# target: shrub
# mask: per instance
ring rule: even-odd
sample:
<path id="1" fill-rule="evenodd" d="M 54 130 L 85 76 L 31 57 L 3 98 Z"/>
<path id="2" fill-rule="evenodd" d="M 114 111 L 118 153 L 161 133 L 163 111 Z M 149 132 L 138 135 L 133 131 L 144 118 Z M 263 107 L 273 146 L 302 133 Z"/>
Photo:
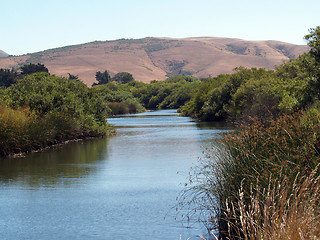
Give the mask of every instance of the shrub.
<path id="1" fill-rule="evenodd" d="M 13 152 L 19 151 L 23 149 L 27 141 L 26 132 L 29 126 L 29 122 L 32 122 L 34 119 L 34 115 L 32 115 L 29 108 L 27 107 L 20 108 L 16 110 L 9 108 L 4 105 L 0 105 L 0 140 L 1 138 L 0 145 L 0 156 L 5 156 Z"/>
<path id="2" fill-rule="evenodd" d="M 17 83 L 5 89 L 1 90 L 0 97 L 2 104 L 0 110 L 0 156 L 5 156 L 11 154 L 36 150 L 55 144 L 74 139 L 90 137 L 99 137 L 110 133 L 110 127 L 107 123 L 106 118 L 107 114 L 111 111 L 101 97 L 82 83 L 78 81 L 54 76 L 47 73 L 36 73 L 19 79 Z"/>

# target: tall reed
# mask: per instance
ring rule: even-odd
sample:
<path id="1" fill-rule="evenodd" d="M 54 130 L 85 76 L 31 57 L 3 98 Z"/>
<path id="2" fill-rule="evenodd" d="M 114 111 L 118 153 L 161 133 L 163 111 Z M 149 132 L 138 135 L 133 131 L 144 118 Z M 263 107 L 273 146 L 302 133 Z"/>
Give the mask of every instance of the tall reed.
<path id="1" fill-rule="evenodd" d="M 293 183 L 285 176 L 279 178 L 275 184 L 269 182 L 268 188 L 261 188 L 259 184 L 251 186 L 250 194 L 246 192 L 242 186 L 239 190 L 238 195 L 238 201 L 235 205 L 232 201 L 226 204 L 228 207 L 225 212 L 225 216 L 233 221 L 228 221 L 228 230 L 230 238 L 243 239 L 247 240 L 252 239 L 260 240 L 267 239 L 296 240 L 305 239 L 320 239 L 320 178 L 317 173 L 318 169 L 317 167 L 310 175 L 306 176 L 297 175 Z M 245 199 L 247 193 L 251 197 L 249 203 Z"/>
<path id="2" fill-rule="evenodd" d="M 297 175 L 307 179 L 311 177 L 317 179 L 318 170 L 316 166 L 320 162 L 319 147 L 319 132 L 317 124 L 306 126 L 301 121 L 303 115 L 298 113 L 281 116 L 276 119 L 271 118 L 267 120 L 250 119 L 245 124 L 239 125 L 236 131 L 227 134 L 220 140 L 212 144 L 211 148 L 205 150 L 207 157 L 201 160 L 199 166 L 195 167 L 190 173 L 189 185 L 181 197 L 182 205 L 190 207 L 187 217 L 204 222 L 209 230 L 218 230 L 221 239 L 236 239 L 245 237 L 246 231 L 241 224 L 245 223 L 243 219 L 244 213 L 252 211 L 252 219 L 256 220 L 253 224 L 256 229 L 260 229 L 264 223 L 260 216 L 255 215 L 258 210 L 254 197 L 262 206 L 266 206 L 266 202 L 271 201 L 277 206 L 281 206 L 286 196 L 277 194 L 279 184 L 285 186 L 289 197 L 304 186 L 302 180 L 297 178 Z M 292 205 L 292 198 L 286 207 L 290 212 Z M 275 197 L 270 201 L 270 194 Z M 317 185 L 313 190 L 319 190 Z M 278 210 L 278 214 L 285 214 Z M 260 239 L 269 239 L 267 236 Z"/>

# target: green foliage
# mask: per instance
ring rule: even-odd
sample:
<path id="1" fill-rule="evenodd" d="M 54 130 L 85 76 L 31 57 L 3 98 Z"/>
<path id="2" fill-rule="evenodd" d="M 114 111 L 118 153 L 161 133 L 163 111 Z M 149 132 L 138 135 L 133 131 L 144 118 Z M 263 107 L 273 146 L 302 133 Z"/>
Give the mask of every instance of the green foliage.
<path id="1" fill-rule="evenodd" d="M 143 65 L 139 65 L 139 66 L 144 68 L 150 71 L 152 71 L 154 70 L 149 67 Z"/>
<path id="2" fill-rule="evenodd" d="M 138 86 L 137 84 L 130 90 L 134 96 L 138 98 L 147 109 L 171 109 L 178 108 L 183 105 L 188 101 L 189 101 L 200 85 L 201 82 L 197 79 L 189 76 L 183 76 L 179 77 L 169 78 L 165 81 L 153 81 L 149 84 L 144 84 L 140 83 Z"/>
<path id="3" fill-rule="evenodd" d="M 248 47 L 244 46 L 239 46 L 232 44 L 227 44 L 226 47 L 227 45 L 227 50 L 234 53 L 241 55 L 246 55 L 247 53 L 247 51 Z"/>
<path id="4" fill-rule="evenodd" d="M 22 151 L 28 151 L 42 148 L 46 146 L 77 138 L 82 138 L 107 135 L 110 131 L 105 117 L 112 112 L 102 98 L 93 93 L 94 91 L 81 82 L 51 75 L 47 73 L 35 73 L 18 80 L 17 83 L 1 91 L 2 108 L 2 112 L 0 111 L 2 134 L 6 134 L 1 139 L 1 144 L 4 144 L 4 149 L 2 155 L 10 154 Z"/>
<path id="5" fill-rule="evenodd" d="M 284 64 L 277 66 L 275 72 L 277 76 L 281 79 L 283 83 L 291 93 L 297 100 L 297 107 L 302 108 L 309 106 L 316 102 L 318 97 L 317 89 L 315 85 L 316 83 L 316 63 L 314 59 L 309 52 L 304 54 L 303 54 L 296 59 Z"/>
<path id="6" fill-rule="evenodd" d="M 0 69 L 0 87 L 8 87 L 13 84 L 16 83 L 16 77 L 17 79 L 18 74 L 15 70 L 5 69 Z"/>
<path id="7" fill-rule="evenodd" d="M 313 98 L 315 98 L 319 101 L 320 93 L 320 26 L 315 27 L 317 28 L 312 28 L 309 30 L 310 34 L 306 35 L 305 38 L 308 42 L 308 44 L 311 48 L 310 52 L 309 52 L 314 61 L 314 67 L 313 74 L 314 72 L 314 77 L 309 81 L 310 89 L 312 92 Z"/>
<path id="8" fill-rule="evenodd" d="M 160 39 L 152 39 L 152 41 L 146 45 L 144 46 L 143 47 L 147 53 L 155 52 L 157 51 L 161 51 L 166 49 L 170 47 L 169 46 L 170 40 L 164 40 L 164 41 Z"/>
<path id="9" fill-rule="evenodd" d="M 257 68 L 247 69 L 243 67 L 235 68 L 236 73 L 232 74 L 219 75 L 215 78 L 210 78 L 205 80 L 194 95 L 189 103 L 188 103 L 180 109 L 182 113 L 202 120 L 211 121 L 222 120 L 228 117 L 234 117 L 239 115 L 245 110 L 249 111 L 248 107 L 251 107 L 251 104 L 254 100 L 255 93 L 251 93 L 252 87 L 247 86 L 251 90 L 248 90 L 243 86 L 254 80 L 262 83 L 266 81 L 261 79 L 273 76 L 272 71 L 267 71 L 263 69 L 255 69 Z M 235 93 L 238 99 L 234 99 Z"/>
<path id="10" fill-rule="evenodd" d="M 185 61 L 171 61 L 169 64 L 169 68 L 170 74 L 169 72 L 166 76 L 170 78 L 172 78 L 182 76 L 188 76 L 192 75 L 192 72 L 183 70 L 183 67 L 188 63 Z"/>
<path id="11" fill-rule="evenodd" d="M 128 88 L 130 84 L 124 85 L 117 85 L 113 82 L 98 86 L 91 89 L 95 96 L 97 96 L 103 100 L 109 106 L 110 110 L 108 115 L 112 115 L 132 113 L 136 113 L 145 111 L 145 109 L 142 105 L 139 100 L 135 98 Z"/>
<path id="12" fill-rule="evenodd" d="M 311 52 L 310 50 L 311 55 L 313 55 L 317 62 L 320 63 L 320 26 L 315 27 L 317 28 L 312 28 L 309 30 L 309 34 L 305 36 L 305 38 L 308 42 L 308 44 L 311 48 Z"/>
<path id="13" fill-rule="evenodd" d="M 93 83 L 93 85 L 91 86 L 106 84 L 110 82 L 111 82 L 111 78 L 110 75 L 106 69 L 104 72 L 99 72 L 101 71 L 96 72 L 96 81 L 97 79 L 98 83 Z"/>
<path id="14" fill-rule="evenodd" d="M 116 74 L 112 79 L 112 81 L 114 81 L 119 84 L 125 84 L 130 82 L 135 81 L 132 75 L 133 74 L 131 74 L 127 72 L 120 72 Z"/>
<path id="15" fill-rule="evenodd" d="M 318 97 L 320 93 L 317 84 L 317 69 L 315 60 L 310 53 L 306 53 L 296 59 L 284 64 L 277 66 L 276 71 L 267 71 L 263 69 L 255 69 L 257 68 L 247 69 L 242 67 L 235 69 L 236 73 L 223 75 L 210 79 L 206 79 L 201 85 L 190 101 L 184 106 L 180 110 L 183 114 L 208 121 L 222 120 L 227 118 L 232 119 L 244 118 L 250 116 L 254 116 L 264 118 L 270 115 L 276 115 L 280 113 L 294 111 L 311 105 L 318 101 Z"/>
<path id="16" fill-rule="evenodd" d="M 24 65 L 20 68 L 21 70 L 21 74 L 24 75 L 40 72 L 44 72 L 48 73 L 49 72 L 47 68 L 44 64 L 39 64 L 41 63 L 36 64 L 30 63 L 31 64 Z"/>
<path id="17" fill-rule="evenodd" d="M 73 75 L 69 73 L 68 72 L 69 77 L 68 75 L 68 79 L 72 79 L 79 80 L 79 77 L 77 75 Z"/>

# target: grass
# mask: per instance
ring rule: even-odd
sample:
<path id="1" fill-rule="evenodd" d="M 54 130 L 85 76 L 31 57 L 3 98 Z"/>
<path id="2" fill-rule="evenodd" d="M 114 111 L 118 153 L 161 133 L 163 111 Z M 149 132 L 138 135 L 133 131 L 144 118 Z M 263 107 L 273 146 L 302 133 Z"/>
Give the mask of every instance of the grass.
<path id="1" fill-rule="evenodd" d="M 232 202 L 228 205 L 225 215 L 228 219 L 234 219 L 228 224 L 229 235 L 237 239 L 255 239 L 259 240 L 268 239 L 294 240 L 303 239 L 320 239 L 320 177 L 318 176 L 318 167 L 308 176 L 302 176 L 298 173 L 295 179 L 290 186 L 290 180 L 285 176 L 279 178 L 275 185 L 270 181 L 268 188 L 261 189 L 259 185 L 251 186 L 251 190 L 249 194 L 250 198 L 249 204 L 244 197 L 248 194 L 242 186 L 238 193 L 238 201 L 236 205 Z"/>
<path id="2" fill-rule="evenodd" d="M 218 230 L 221 239 L 319 239 L 319 219 L 320 215 L 319 208 L 320 186 L 318 165 L 320 161 L 319 146 L 319 114 L 311 116 L 312 120 L 308 119 L 308 113 L 296 113 L 284 115 L 276 119 L 271 118 L 267 120 L 250 119 L 244 124 L 238 126 L 236 131 L 227 134 L 219 141 L 213 143 L 211 148 L 205 150 L 207 157 L 201 160 L 199 165 L 191 171 L 188 185 L 181 197 L 181 208 L 189 207 L 188 218 L 203 222 L 209 230 Z"/>

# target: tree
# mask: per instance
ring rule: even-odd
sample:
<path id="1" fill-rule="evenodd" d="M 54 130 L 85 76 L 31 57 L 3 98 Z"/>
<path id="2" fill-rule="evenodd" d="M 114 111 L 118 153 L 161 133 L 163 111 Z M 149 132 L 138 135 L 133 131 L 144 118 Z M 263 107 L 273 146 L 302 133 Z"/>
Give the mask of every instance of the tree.
<path id="1" fill-rule="evenodd" d="M 117 83 L 122 84 L 128 83 L 134 81 L 135 81 L 132 75 L 133 74 L 131 74 L 127 72 L 120 72 L 118 73 L 111 79 Z"/>
<path id="2" fill-rule="evenodd" d="M 110 82 L 111 82 L 111 78 L 110 75 L 106 69 L 104 72 L 99 72 L 101 71 L 96 72 L 96 81 L 97 79 L 98 83 L 93 83 L 93 85 L 91 86 L 106 84 Z"/>
<path id="3" fill-rule="evenodd" d="M 310 52 L 311 57 L 315 60 L 314 73 L 315 78 L 310 81 L 309 80 L 310 88 L 313 91 L 314 97 L 319 98 L 320 96 L 320 26 L 315 27 L 317 28 L 313 28 L 309 29 L 309 34 L 304 37 L 308 42 L 308 44 L 311 48 L 309 54 Z"/>
<path id="4" fill-rule="evenodd" d="M 78 75 L 73 75 L 69 73 L 68 72 L 69 77 L 68 78 L 69 80 L 76 79 L 74 80 L 79 80 L 79 79 Z"/>
<path id="5" fill-rule="evenodd" d="M 316 60 L 318 63 L 319 65 L 320 63 L 320 26 L 315 27 L 317 28 L 313 28 L 309 29 L 309 34 L 304 37 L 308 42 L 308 44 L 311 48 L 310 53 Z"/>
<path id="6" fill-rule="evenodd" d="M 0 69 L 0 87 L 8 87 L 13 84 L 16 83 L 16 77 L 17 79 L 18 74 L 15 70 L 5 69 Z"/>
<path id="7" fill-rule="evenodd" d="M 24 65 L 20 68 L 21 70 L 21 74 L 24 75 L 40 72 L 44 72 L 49 73 L 48 68 L 43 64 L 39 64 L 41 63 L 35 64 L 32 63 Z"/>

